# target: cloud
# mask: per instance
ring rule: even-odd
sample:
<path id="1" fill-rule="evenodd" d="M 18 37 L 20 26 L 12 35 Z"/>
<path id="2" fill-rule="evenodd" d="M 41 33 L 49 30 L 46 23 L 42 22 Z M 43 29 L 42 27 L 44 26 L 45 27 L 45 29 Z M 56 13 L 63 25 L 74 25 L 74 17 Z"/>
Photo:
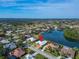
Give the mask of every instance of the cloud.
<path id="1" fill-rule="evenodd" d="M 0 2 L 5 2 L 14 1 L 16 0 L 0 0 Z"/>
<path id="2" fill-rule="evenodd" d="M 45 3 L 63 3 L 61 2 L 65 3 L 71 1 L 69 0 L 0 0 L 0 5 L 4 6 L 8 5 L 7 6 L 13 5 L 17 4 L 16 5 L 29 4 L 39 4 L 42 3 L 40 4 Z"/>
<path id="3" fill-rule="evenodd" d="M 79 0 L 5 0 L 7 1 L 3 0 L 3 1 L 2 5 L 0 2 L 0 11 L 2 8 L 3 13 L 2 14 L 10 14 L 10 15 L 7 16 L 10 17 L 8 16 L 12 15 L 13 18 L 13 14 L 15 17 L 15 14 L 18 18 L 20 16 L 25 17 L 50 17 L 48 18 L 53 17 L 79 17 L 78 14 L 79 16 L 79 11 L 78 13 L 79 7 Z M 18 14 L 19 16 L 17 16 Z M 1 3 L 1 0 L 0 1 Z"/>

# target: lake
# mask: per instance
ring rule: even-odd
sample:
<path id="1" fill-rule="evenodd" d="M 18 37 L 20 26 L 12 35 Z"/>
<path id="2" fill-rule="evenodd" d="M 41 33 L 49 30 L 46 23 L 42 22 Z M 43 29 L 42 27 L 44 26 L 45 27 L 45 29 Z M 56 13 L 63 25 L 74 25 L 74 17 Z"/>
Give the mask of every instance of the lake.
<path id="1" fill-rule="evenodd" d="M 62 31 L 53 30 L 50 32 L 45 32 L 43 33 L 44 39 L 52 41 L 57 43 L 60 44 L 70 47 L 73 47 L 71 48 L 75 47 L 79 48 L 79 42 L 78 41 L 74 41 L 74 42 L 69 40 L 64 37 L 64 32 Z"/>

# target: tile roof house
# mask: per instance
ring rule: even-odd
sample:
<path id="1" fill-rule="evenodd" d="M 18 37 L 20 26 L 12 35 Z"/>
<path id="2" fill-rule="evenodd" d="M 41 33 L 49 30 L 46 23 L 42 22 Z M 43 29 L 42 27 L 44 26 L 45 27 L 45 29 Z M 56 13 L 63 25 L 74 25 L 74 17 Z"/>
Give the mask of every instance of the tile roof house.
<path id="1" fill-rule="evenodd" d="M 12 55 L 13 55 L 17 57 L 20 57 L 25 54 L 25 51 L 23 49 L 19 48 L 18 48 L 14 50 L 9 54 Z"/>
<path id="2" fill-rule="evenodd" d="M 52 47 L 53 48 L 58 49 L 59 47 L 59 45 L 52 43 L 48 43 L 46 46 L 46 48 Z"/>
<path id="3" fill-rule="evenodd" d="M 67 56 L 67 57 L 71 57 L 74 58 L 75 52 L 75 51 L 68 47 L 63 47 L 61 50 L 61 54 Z"/>

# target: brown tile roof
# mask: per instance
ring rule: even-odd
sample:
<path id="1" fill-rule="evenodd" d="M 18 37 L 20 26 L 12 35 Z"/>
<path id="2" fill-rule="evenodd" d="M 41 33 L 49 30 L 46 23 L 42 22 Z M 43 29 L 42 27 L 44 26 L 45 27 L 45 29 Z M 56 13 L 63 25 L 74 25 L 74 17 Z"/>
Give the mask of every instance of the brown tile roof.
<path id="1" fill-rule="evenodd" d="M 24 52 L 21 48 L 19 48 L 15 49 L 15 50 L 11 52 L 11 54 L 17 57 L 20 57 L 25 54 L 25 50 Z"/>
<path id="2" fill-rule="evenodd" d="M 74 57 L 75 53 L 75 51 L 70 48 L 65 49 L 67 48 L 62 48 L 61 50 L 61 54 L 63 54 L 67 56 Z"/>

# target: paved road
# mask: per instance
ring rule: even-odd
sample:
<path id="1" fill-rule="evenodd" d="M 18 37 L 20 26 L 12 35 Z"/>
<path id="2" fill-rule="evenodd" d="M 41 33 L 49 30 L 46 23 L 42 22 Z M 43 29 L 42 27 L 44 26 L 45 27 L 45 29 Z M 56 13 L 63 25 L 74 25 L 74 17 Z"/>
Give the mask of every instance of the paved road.
<path id="1" fill-rule="evenodd" d="M 57 59 L 57 57 L 55 57 L 46 53 L 45 52 L 40 50 L 33 47 L 28 47 L 31 49 L 37 53 L 38 53 L 48 58 L 49 59 Z"/>

